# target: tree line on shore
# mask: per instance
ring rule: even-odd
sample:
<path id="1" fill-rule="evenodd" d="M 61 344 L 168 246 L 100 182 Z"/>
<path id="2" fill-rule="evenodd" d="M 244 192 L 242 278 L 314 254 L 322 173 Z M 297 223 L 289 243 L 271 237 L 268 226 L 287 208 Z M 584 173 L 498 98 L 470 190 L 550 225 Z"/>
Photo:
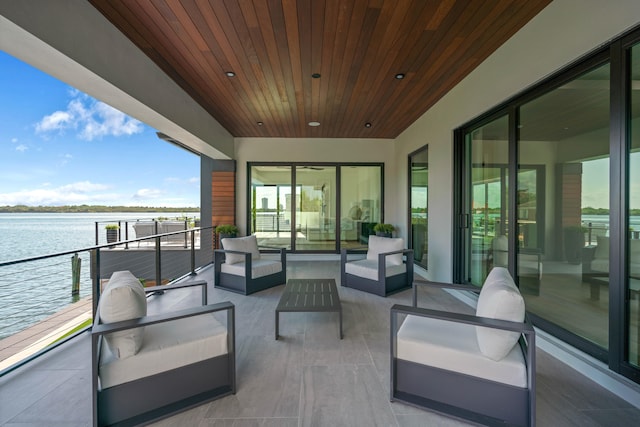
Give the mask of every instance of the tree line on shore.
<path id="1" fill-rule="evenodd" d="M 0 213 L 107 213 L 112 212 L 125 213 L 148 212 L 199 212 L 201 208 L 195 207 L 160 207 L 138 206 L 117 206 L 95 205 L 77 205 L 55 206 L 38 206 L 16 205 L 14 206 L 0 206 Z"/>

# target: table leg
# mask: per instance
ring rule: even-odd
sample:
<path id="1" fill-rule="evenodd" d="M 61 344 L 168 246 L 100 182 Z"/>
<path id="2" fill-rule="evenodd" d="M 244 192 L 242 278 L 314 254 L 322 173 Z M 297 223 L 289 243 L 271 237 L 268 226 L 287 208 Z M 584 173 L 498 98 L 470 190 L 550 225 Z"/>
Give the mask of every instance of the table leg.
<path id="1" fill-rule="evenodd" d="M 342 318 L 342 310 L 340 306 L 339 315 L 339 335 L 340 339 L 343 339 Z"/>
<path id="2" fill-rule="evenodd" d="M 276 310 L 275 315 L 275 340 L 278 340 L 279 334 L 279 311 Z"/>

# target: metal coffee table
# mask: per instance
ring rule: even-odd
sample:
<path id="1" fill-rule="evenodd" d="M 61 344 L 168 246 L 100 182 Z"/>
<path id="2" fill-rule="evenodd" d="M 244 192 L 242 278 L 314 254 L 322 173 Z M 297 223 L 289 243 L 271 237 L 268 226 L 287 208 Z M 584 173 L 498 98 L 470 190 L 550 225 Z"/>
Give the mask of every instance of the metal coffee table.
<path id="1" fill-rule="evenodd" d="M 279 334 L 279 316 L 281 312 L 337 312 L 339 315 L 339 338 L 343 339 L 342 328 L 342 309 L 336 284 L 334 279 L 289 279 L 286 285 L 275 312 L 275 339 L 278 340 Z"/>

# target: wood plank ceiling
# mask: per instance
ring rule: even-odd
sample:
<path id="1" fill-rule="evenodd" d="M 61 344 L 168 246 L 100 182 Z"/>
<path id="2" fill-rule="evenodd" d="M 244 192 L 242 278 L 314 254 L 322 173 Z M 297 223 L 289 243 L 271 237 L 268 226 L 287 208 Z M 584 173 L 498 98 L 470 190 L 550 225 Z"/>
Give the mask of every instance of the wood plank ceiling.
<path id="1" fill-rule="evenodd" d="M 395 138 L 552 0 L 167 0 L 90 0 L 93 5 L 231 133 L 237 137 L 276 137 Z M 308 126 L 311 121 L 321 122 L 319 127 Z M 234 72 L 236 77 L 227 77 L 226 72 Z M 401 72 L 405 79 L 394 78 Z"/>

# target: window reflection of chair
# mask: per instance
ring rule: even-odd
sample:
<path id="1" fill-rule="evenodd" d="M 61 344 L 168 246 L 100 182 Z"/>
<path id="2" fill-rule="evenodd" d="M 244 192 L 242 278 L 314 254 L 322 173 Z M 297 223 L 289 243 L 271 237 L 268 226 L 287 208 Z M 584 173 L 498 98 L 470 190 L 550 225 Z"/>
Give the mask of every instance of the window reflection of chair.
<path id="1" fill-rule="evenodd" d="M 530 293 L 537 295 L 539 294 L 540 281 L 542 277 L 542 269 L 541 250 L 534 248 L 518 248 L 517 269 L 520 287 Z M 508 268 L 508 239 L 504 234 L 493 238 L 491 245 L 491 253 L 492 261 L 488 267 L 501 267 Z"/>
<path id="2" fill-rule="evenodd" d="M 493 263 L 493 267 L 508 267 L 508 241 L 506 235 L 502 235 L 495 237 L 492 241 L 492 249 Z"/>

